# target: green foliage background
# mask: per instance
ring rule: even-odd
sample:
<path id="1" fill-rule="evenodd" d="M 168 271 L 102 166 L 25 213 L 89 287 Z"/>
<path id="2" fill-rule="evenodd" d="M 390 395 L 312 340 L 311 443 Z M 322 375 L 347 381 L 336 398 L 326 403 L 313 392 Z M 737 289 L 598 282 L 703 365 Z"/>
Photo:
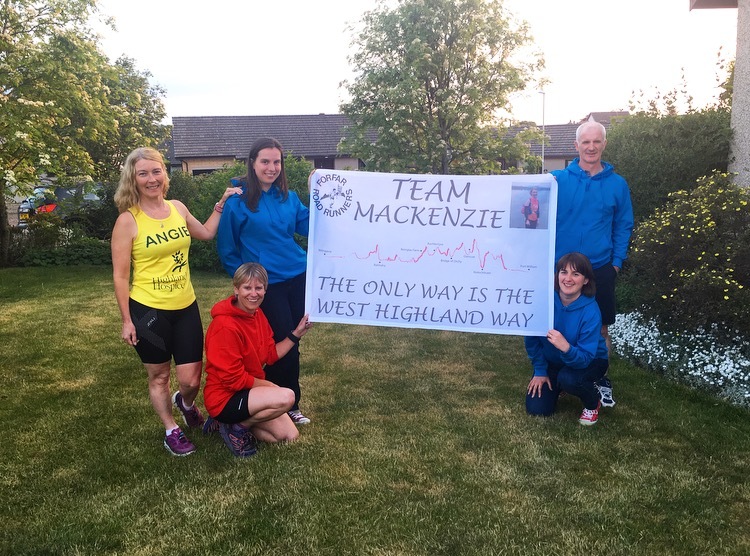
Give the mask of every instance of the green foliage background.
<path id="1" fill-rule="evenodd" d="M 750 321 L 746 318 L 750 311 L 750 190 L 733 184 L 731 175 L 718 173 L 698 180 L 696 188 L 670 193 L 666 204 L 659 208 L 638 226 L 633 238 L 628 271 L 623 276 L 624 288 L 630 298 L 625 302 L 673 331 L 708 329 L 718 326 L 728 341 L 737 330 L 746 338 L 750 338 Z"/>
<path id="2" fill-rule="evenodd" d="M 112 228 L 118 215 L 113 199 L 117 183 L 104 183 L 97 190 L 102 202 L 82 208 L 78 214 L 80 225 L 71 228 L 56 214 L 36 215 L 27 230 L 14 230 L 11 238 L 10 261 L 15 266 L 46 266 L 92 264 L 111 264 L 109 240 Z M 246 168 L 242 163 L 208 174 L 193 176 L 175 171 L 170 177 L 170 187 L 167 198 L 181 200 L 201 223 L 207 220 L 231 179 L 245 174 Z M 296 192 L 304 204 L 309 204 L 307 179 L 314 166 L 308 161 L 299 159 L 288 153 L 284 162 L 290 189 Z M 190 252 L 190 265 L 192 269 L 223 272 L 214 241 L 192 241 Z M 306 238 L 300 236 L 296 239 L 305 249 L 307 244 Z"/>
<path id="3" fill-rule="evenodd" d="M 658 115 L 641 113 L 630 116 L 611 126 L 608 132 L 605 158 L 615 166 L 616 171 L 626 178 L 630 186 L 636 221 L 641 221 L 666 202 L 670 192 L 693 189 L 698 178 L 709 175 L 716 171 L 727 172 L 731 134 L 729 110 L 712 108 L 682 115 Z"/>
<path id="4" fill-rule="evenodd" d="M 354 80 L 346 84 L 351 100 L 340 107 L 353 123 L 340 150 L 359 156 L 371 170 L 392 172 L 478 174 L 503 172 L 501 160 L 524 160 L 529 154 L 528 144 L 518 137 L 505 137 L 498 129 L 497 113 L 507 107 L 509 94 L 523 89 L 544 63 L 538 54 L 530 50 L 531 38 L 526 24 L 517 24 L 498 0 L 405 0 L 392 7 L 383 3 L 363 17 L 363 29 L 355 39 L 350 61 L 356 75 Z"/>

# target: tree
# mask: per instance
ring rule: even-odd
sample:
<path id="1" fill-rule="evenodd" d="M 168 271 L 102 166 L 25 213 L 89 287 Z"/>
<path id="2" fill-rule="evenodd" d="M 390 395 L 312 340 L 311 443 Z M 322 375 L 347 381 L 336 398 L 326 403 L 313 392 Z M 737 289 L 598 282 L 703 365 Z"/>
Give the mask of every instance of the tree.
<path id="1" fill-rule="evenodd" d="M 129 153 L 136 147 L 145 146 L 161 148 L 169 135 L 169 128 L 161 123 L 167 114 L 161 98 L 166 94 L 162 87 L 150 84 L 151 72 L 138 70 L 133 59 L 122 56 L 103 74 L 103 83 L 108 92 L 108 107 L 113 113 L 116 124 L 107 130 L 106 136 L 95 142 L 85 142 L 84 146 L 89 153 L 95 165 L 94 173 L 97 180 L 112 181 L 118 179 L 121 165 Z"/>
<path id="2" fill-rule="evenodd" d="M 352 100 L 340 107 L 353 123 L 341 148 L 360 157 L 376 170 L 428 173 L 477 173 L 500 172 L 501 159 L 523 159 L 529 150 L 520 138 L 507 135 L 499 126 L 498 112 L 507 108 L 509 93 L 524 89 L 526 83 L 543 64 L 540 56 L 524 51 L 531 40 L 526 23 L 514 28 L 500 0 L 400 0 L 396 8 L 390 9 L 384 5 L 363 15 L 363 29 L 353 43 L 357 51 L 350 59 L 357 75 L 353 83 L 345 83 Z"/>
<path id="3" fill-rule="evenodd" d="M 42 175 L 55 176 L 59 183 L 76 184 L 86 180 L 102 179 L 118 168 L 124 153 L 141 144 L 151 144 L 164 136 L 163 128 L 152 140 L 145 140 L 155 132 L 149 118 L 163 118 L 164 112 L 159 96 L 163 91 L 148 86 L 146 73 L 138 73 L 128 59 L 120 59 L 113 67 L 98 49 L 87 20 L 96 12 L 96 0 L 4 0 L 0 8 L 0 187 L 0 265 L 7 261 L 9 235 L 6 198 L 27 191 Z"/>

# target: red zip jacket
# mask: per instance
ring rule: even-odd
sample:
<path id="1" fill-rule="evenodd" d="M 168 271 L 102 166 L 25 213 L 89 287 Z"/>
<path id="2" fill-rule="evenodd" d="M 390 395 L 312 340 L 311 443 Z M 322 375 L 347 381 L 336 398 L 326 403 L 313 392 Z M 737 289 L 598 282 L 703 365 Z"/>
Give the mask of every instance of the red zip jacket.
<path id="1" fill-rule="evenodd" d="M 239 391 L 252 388 L 256 378 L 265 379 L 264 365 L 278 362 L 278 356 L 272 330 L 262 310 L 258 309 L 252 315 L 236 306 L 233 295 L 217 303 L 211 310 L 212 321 L 208 328 L 205 340 L 206 362 L 206 381 L 204 391 L 204 403 L 209 415 L 215 418 L 234 394 Z"/>

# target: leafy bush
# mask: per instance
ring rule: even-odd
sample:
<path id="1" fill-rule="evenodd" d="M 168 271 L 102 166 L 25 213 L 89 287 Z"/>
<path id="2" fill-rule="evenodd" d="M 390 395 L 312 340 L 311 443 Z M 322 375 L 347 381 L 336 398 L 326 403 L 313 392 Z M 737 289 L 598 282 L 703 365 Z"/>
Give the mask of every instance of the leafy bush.
<path id="1" fill-rule="evenodd" d="M 75 210 L 75 217 L 69 219 L 69 226 L 73 221 L 78 225 L 87 236 L 104 240 L 109 240 L 116 220 L 119 214 L 118 210 L 114 202 L 114 194 L 117 187 L 117 182 L 112 183 L 100 183 L 95 189 L 96 194 L 99 196 L 100 200 L 94 203 L 88 203 Z"/>
<path id="2" fill-rule="evenodd" d="M 42 246 L 37 246 L 16 253 L 15 263 L 19 266 L 52 266 L 75 265 L 106 265 L 111 264 L 111 256 L 110 245 L 108 241 L 87 237 L 76 236 L 67 239 L 57 244 Z M 61 228 L 63 235 L 67 230 Z"/>
<path id="3" fill-rule="evenodd" d="M 225 272 L 219 259 L 217 250 L 216 239 L 208 241 L 202 241 L 193 239 L 191 243 L 189 255 L 189 262 L 191 270 L 202 270 L 219 273 Z"/>
<path id="4" fill-rule="evenodd" d="M 750 339 L 750 321 L 746 318 L 750 308 L 750 222 L 750 191 L 733 184 L 729 175 L 718 173 L 701 179 L 692 191 L 680 191 L 670 194 L 668 203 L 638 225 L 633 237 L 628 271 L 622 277 L 632 305 L 639 307 L 645 316 L 674 331 L 718 328 L 720 333 L 729 340 L 737 332 Z"/>
<path id="5" fill-rule="evenodd" d="M 114 193 L 117 187 L 117 183 L 105 183 L 96 188 L 101 202 L 77 208 L 75 221 L 65 222 L 55 213 L 37 215 L 26 230 L 12 230 L 9 259 L 10 264 L 22 266 L 40 266 L 90 264 L 111 264 L 111 258 L 109 241 L 118 212 L 114 202 Z M 237 164 L 209 174 L 197 176 L 176 172 L 171 175 L 168 198 L 181 200 L 198 220 L 205 222 L 213 211 L 215 203 L 219 200 L 233 177 L 244 175 L 246 170 L 244 164 Z M 288 154 L 285 163 L 290 189 L 295 190 L 305 204 L 309 203 L 307 179 L 314 167 L 311 163 Z M 216 241 L 195 241 L 191 243 L 190 258 L 191 268 L 216 272 L 223 272 L 216 248 Z M 306 238 L 298 237 L 300 244 L 306 248 Z"/>
<path id="6" fill-rule="evenodd" d="M 310 195 L 308 181 L 309 175 L 314 169 L 314 165 L 310 162 L 304 159 L 298 159 L 287 153 L 285 160 L 285 169 L 290 190 L 295 191 L 299 197 L 302 203 L 309 207 L 309 199 Z M 308 246 L 308 238 L 303 236 L 296 235 L 294 240 L 306 250 Z"/>
<path id="7" fill-rule="evenodd" d="M 720 171 L 727 171 L 731 136 L 730 114 L 727 109 L 711 108 L 682 115 L 667 115 L 648 113 L 635 114 L 610 127 L 605 157 L 628 182 L 631 190 L 636 222 L 648 217 L 658 207 L 663 205 L 671 192 L 684 189 L 691 189 L 698 178 Z"/>
<path id="8" fill-rule="evenodd" d="M 195 217 L 201 219 L 196 213 L 198 196 L 202 179 L 206 175 L 195 176 L 179 171 L 173 171 L 170 176 L 170 187 L 167 196 L 170 199 L 177 199 L 184 203 Z M 217 198 L 214 203 L 219 200 Z"/>
<path id="9" fill-rule="evenodd" d="M 287 153 L 285 160 L 285 169 L 290 190 L 295 191 L 303 203 L 309 207 L 309 196 L 308 179 L 310 174 L 314 169 L 313 164 L 307 160 L 295 158 L 291 153 Z"/>
<path id="10" fill-rule="evenodd" d="M 22 244 L 21 248 L 25 251 L 36 249 L 52 249 L 65 242 L 64 223 L 57 211 L 49 213 L 40 213 L 30 220 L 25 234 L 21 234 L 17 237 Z"/>

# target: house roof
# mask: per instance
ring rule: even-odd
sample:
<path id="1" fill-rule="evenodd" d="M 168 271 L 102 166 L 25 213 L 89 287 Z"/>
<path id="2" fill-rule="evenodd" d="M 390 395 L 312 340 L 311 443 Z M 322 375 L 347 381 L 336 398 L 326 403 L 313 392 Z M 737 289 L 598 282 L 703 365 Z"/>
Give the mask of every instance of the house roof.
<path id="1" fill-rule="evenodd" d="M 545 148 L 545 158 L 567 158 L 571 159 L 577 157 L 578 153 L 575 148 L 576 131 L 580 124 L 578 123 L 547 125 L 543 129 L 548 139 Z M 615 116 L 627 115 L 627 112 L 623 113 L 593 113 L 597 122 L 601 123 L 608 130 L 611 124 L 609 118 L 602 118 L 603 121 L 597 119 L 595 114 L 611 114 Z M 541 143 L 530 142 L 530 149 L 533 155 L 541 156 L 542 152 Z M 514 126 L 509 129 L 508 134 L 514 135 L 529 126 Z M 588 121 L 588 116 L 582 120 L 583 121 Z M 537 126 L 540 130 L 542 126 Z"/>
<path id="2" fill-rule="evenodd" d="M 338 146 L 351 122 L 346 115 L 339 114 L 319 114 L 311 115 L 172 117 L 173 162 L 193 158 L 233 157 L 237 159 L 245 159 L 253 142 L 260 137 L 273 137 L 280 141 L 287 153 L 307 158 L 339 156 L 347 156 L 338 152 Z M 549 139 L 545 147 L 545 157 L 572 158 L 578 155 L 574 147 L 575 132 L 580 123 L 546 125 L 544 130 Z M 608 129 L 612 121 L 627 116 L 629 112 L 592 112 L 580 121 L 587 121 L 591 115 Z M 534 123 L 510 127 L 506 134 L 514 135 Z M 541 155 L 541 143 L 530 143 L 532 154 Z"/>
<path id="3" fill-rule="evenodd" d="M 695 9 L 703 9 L 726 8 L 738 8 L 738 0 L 690 0 L 690 10 Z"/>
<path id="4" fill-rule="evenodd" d="M 595 121 L 601 123 L 606 126 L 612 122 L 612 119 L 616 121 L 628 116 L 630 112 L 626 111 L 611 111 L 607 112 L 592 112 L 577 123 L 581 124 L 587 121 L 591 118 Z"/>
<path id="5" fill-rule="evenodd" d="M 579 155 L 574 146 L 576 130 L 580 124 L 560 124 L 545 126 L 544 130 L 549 139 L 545 147 L 545 157 L 566 158 L 573 158 Z M 530 149 L 533 154 L 541 156 L 541 144 L 537 143 L 530 143 Z"/>
<path id="6" fill-rule="evenodd" d="M 232 156 L 239 159 L 246 158 L 253 142 L 262 137 L 273 137 L 282 144 L 286 153 L 292 153 L 297 156 L 310 157 L 330 156 L 338 154 L 338 145 L 345 133 L 349 120 L 346 116 L 339 114 L 318 114 L 314 115 L 237 116 L 172 117 L 173 129 L 174 156 L 176 160 L 205 157 Z"/>
<path id="7" fill-rule="evenodd" d="M 574 147 L 576 129 L 580 125 L 576 123 L 564 124 L 548 125 L 544 126 L 544 133 L 549 138 L 545 146 L 545 158 L 573 158 L 578 155 Z M 525 129 L 535 126 L 533 123 L 528 125 L 513 126 L 508 129 L 506 136 L 514 136 Z M 539 156 L 543 153 L 541 143 L 531 142 L 529 144 L 532 154 Z M 541 130 L 542 126 L 536 126 Z"/>

